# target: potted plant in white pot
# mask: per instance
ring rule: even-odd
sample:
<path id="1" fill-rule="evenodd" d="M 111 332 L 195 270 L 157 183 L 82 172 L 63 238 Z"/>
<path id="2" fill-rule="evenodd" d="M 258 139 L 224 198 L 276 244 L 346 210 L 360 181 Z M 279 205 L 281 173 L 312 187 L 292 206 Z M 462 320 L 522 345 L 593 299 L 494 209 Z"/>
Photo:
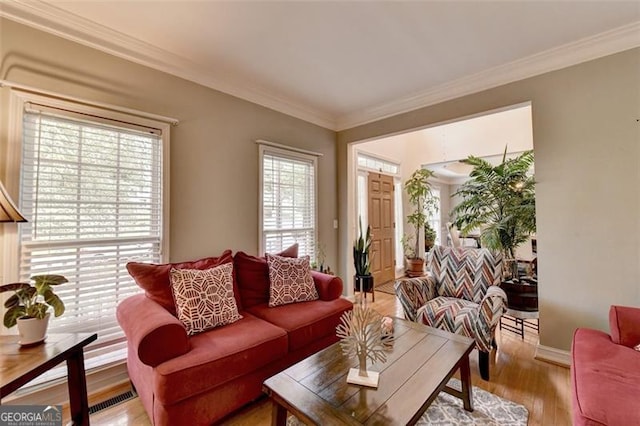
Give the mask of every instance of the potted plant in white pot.
<path id="1" fill-rule="evenodd" d="M 39 343 L 44 340 L 50 316 L 49 308 L 53 307 L 56 318 L 65 312 L 64 302 L 53 292 L 52 287 L 69 281 L 62 275 L 38 275 L 30 278 L 34 284 L 24 283 L 14 283 L 0 286 L 0 293 L 10 291 L 15 292 L 3 303 L 6 309 L 3 322 L 5 327 L 10 328 L 17 324 L 21 339 L 19 344 L 28 345 Z"/>
<path id="2" fill-rule="evenodd" d="M 421 168 L 415 171 L 405 183 L 404 187 L 409 199 L 409 201 L 413 208 L 413 212 L 407 216 L 407 222 L 413 226 L 415 230 L 414 250 L 410 252 L 414 257 L 407 257 L 408 267 L 408 275 L 413 276 L 422 274 L 424 269 L 424 260 L 420 255 L 419 241 L 420 239 L 420 232 L 424 230 L 429 214 L 435 214 L 438 209 L 438 199 L 431 191 L 431 184 L 428 180 L 435 175 L 431 170 Z M 405 247 L 405 255 L 408 252 Z"/>

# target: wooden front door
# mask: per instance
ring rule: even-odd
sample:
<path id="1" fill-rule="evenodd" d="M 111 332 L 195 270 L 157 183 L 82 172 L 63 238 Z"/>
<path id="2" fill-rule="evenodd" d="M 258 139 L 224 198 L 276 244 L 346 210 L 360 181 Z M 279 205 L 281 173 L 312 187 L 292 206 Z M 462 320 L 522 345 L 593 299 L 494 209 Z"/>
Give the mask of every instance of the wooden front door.
<path id="1" fill-rule="evenodd" d="M 372 240 L 370 253 L 371 261 L 371 272 L 374 278 L 374 286 L 395 279 L 395 232 L 394 209 L 394 181 L 392 176 L 375 173 L 370 173 L 368 177 L 368 221 L 371 228 L 371 234 Z"/>

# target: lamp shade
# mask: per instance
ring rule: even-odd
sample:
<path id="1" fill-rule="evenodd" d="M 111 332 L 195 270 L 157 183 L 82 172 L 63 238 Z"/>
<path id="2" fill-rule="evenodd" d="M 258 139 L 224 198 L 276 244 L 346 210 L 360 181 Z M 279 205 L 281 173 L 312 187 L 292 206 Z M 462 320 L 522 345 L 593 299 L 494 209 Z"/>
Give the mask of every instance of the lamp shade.
<path id="1" fill-rule="evenodd" d="M 4 187 L 0 181 L 0 222 L 28 222 L 24 217 L 19 211 L 9 196 L 9 195 Z"/>

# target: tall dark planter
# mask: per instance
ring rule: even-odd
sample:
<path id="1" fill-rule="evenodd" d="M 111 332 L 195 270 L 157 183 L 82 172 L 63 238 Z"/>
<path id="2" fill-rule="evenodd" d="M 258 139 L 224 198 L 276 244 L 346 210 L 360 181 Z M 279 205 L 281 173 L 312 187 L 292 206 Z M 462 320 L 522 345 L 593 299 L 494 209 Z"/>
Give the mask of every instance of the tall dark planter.
<path id="1" fill-rule="evenodd" d="M 374 280 L 372 275 L 361 276 L 359 275 L 354 275 L 354 291 L 360 291 L 369 292 L 373 291 Z"/>
<path id="2" fill-rule="evenodd" d="M 364 293 L 364 300 L 366 300 L 366 293 L 371 293 L 372 297 L 372 301 L 375 301 L 374 284 L 374 280 L 372 275 L 368 275 L 362 276 L 358 275 L 354 275 L 354 289 L 356 292 L 360 292 Z"/>

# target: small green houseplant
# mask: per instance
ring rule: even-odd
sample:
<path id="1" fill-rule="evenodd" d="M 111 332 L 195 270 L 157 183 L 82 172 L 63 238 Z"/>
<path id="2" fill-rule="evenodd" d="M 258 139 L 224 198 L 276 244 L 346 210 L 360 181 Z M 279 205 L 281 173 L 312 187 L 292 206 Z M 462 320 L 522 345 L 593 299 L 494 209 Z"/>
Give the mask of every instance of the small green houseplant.
<path id="1" fill-rule="evenodd" d="M 370 271 L 371 261 L 370 257 L 371 237 L 371 233 L 370 226 L 367 226 L 366 235 L 363 231 L 361 217 L 359 220 L 359 234 L 353 246 L 353 254 L 355 271 L 354 286 L 356 291 L 373 291 L 373 278 Z"/>
<path id="2" fill-rule="evenodd" d="M 409 201 L 413 208 L 412 213 L 407 216 L 407 222 L 413 226 L 415 230 L 415 237 L 413 254 L 413 258 L 407 258 L 410 266 L 410 271 L 416 274 L 422 273 L 424 265 L 424 260 L 420 256 L 420 245 L 419 247 L 420 234 L 424 229 L 428 219 L 428 215 L 437 213 L 438 207 L 438 199 L 431 191 L 431 184 L 428 180 L 435 175 L 431 170 L 420 168 L 413 173 L 404 185 Z"/>
<path id="3" fill-rule="evenodd" d="M 53 307 L 55 317 L 62 315 L 65 310 L 64 302 L 53 292 L 52 287 L 68 282 L 64 276 L 58 275 L 37 275 L 30 278 L 34 284 L 26 283 L 14 283 L 0 286 L 0 293 L 11 291 L 15 292 L 4 303 L 5 311 L 3 322 L 5 327 L 10 328 L 17 324 L 21 337 L 21 344 L 30 344 L 38 342 L 44 339 L 50 315 L 49 308 Z"/>

